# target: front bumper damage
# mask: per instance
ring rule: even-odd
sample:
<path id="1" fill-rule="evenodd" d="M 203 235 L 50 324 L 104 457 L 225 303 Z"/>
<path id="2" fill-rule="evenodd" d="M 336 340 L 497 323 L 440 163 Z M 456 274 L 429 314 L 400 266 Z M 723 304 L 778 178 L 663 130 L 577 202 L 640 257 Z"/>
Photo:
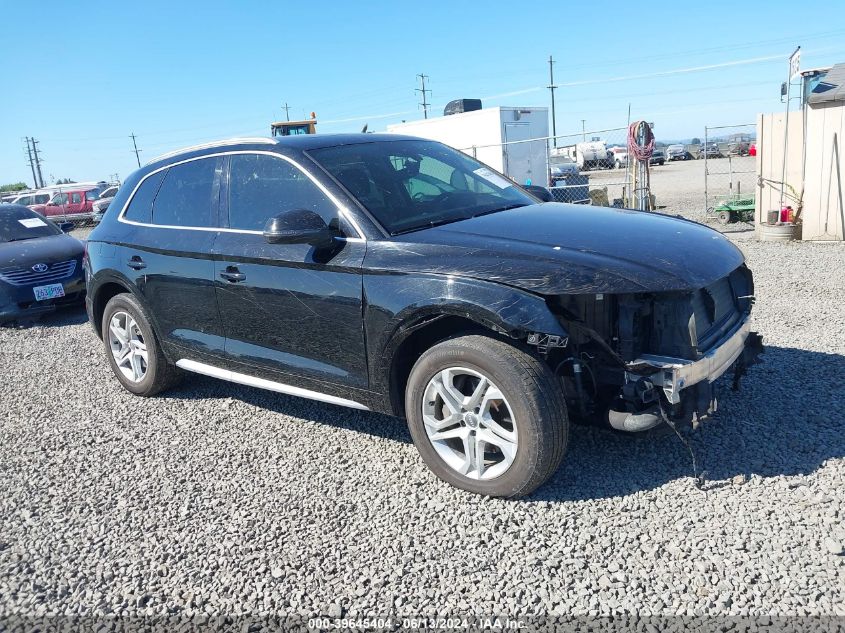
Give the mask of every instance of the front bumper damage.
<path id="1" fill-rule="evenodd" d="M 739 324 L 701 358 L 697 360 L 689 360 L 653 355 L 643 355 L 628 365 L 631 372 L 626 372 L 626 381 L 647 379 L 656 387 L 661 388 L 669 405 L 680 405 L 684 391 L 705 382 L 711 385 L 727 371 L 734 366 L 734 388 L 737 388 L 739 379 L 748 367 L 759 362 L 758 357 L 763 353 L 762 336 L 751 331 L 748 315 Z M 715 396 L 711 410 L 715 411 Z"/>

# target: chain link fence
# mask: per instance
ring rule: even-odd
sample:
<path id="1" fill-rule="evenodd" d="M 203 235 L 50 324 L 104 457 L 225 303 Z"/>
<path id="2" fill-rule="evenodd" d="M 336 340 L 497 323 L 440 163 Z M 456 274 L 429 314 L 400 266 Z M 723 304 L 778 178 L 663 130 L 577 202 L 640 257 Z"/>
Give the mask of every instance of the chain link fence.
<path id="1" fill-rule="evenodd" d="M 699 150 L 699 154 L 704 162 L 704 202 L 707 220 L 715 220 L 723 224 L 740 221 L 753 221 L 755 208 L 756 160 L 756 124 L 742 124 L 727 126 L 705 127 L 704 142 Z"/>
<path id="2" fill-rule="evenodd" d="M 701 135 L 682 143 L 660 142 L 660 136 L 650 163 L 650 188 L 655 211 L 701 221 L 728 223 L 751 220 L 754 216 L 756 169 L 755 143 L 756 137 L 756 123 L 723 126 L 706 126 Z M 632 178 L 628 167 L 627 130 L 625 126 L 517 141 L 488 146 L 462 149 L 484 161 L 483 151 L 501 151 L 505 157 L 504 164 L 508 165 L 508 157 L 533 155 L 535 164 L 540 159 L 547 158 L 547 176 L 541 180 L 535 177 L 531 183 L 547 186 L 555 200 L 562 202 L 629 208 L 635 206 L 630 198 Z M 535 166 L 533 175 L 542 172 Z"/>

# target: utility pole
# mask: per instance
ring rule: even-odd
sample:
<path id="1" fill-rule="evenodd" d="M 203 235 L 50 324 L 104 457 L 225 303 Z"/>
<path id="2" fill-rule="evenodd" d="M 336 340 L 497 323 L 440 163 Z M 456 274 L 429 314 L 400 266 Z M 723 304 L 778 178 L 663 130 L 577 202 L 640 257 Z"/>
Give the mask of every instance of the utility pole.
<path id="1" fill-rule="evenodd" d="M 281 107 L 285 110 L 286 116 L 286 120 L 289 121 L 290 121 L 289 113 L 290 107 L 287 103 L 286 101 L 283 107 Z"/>
<path id="2" fill-rule="evenodd" d="M 585 143 L 586 140 L 585 125 L 585 119 L 583 119 L 581 120 L 582 124 L 582 139 Z"/>
<path id="3" fill-rule="evenodd" d="M 550 54 L 549 59 L 550 83 L 547 87 L 551 93 L 551 109 L 553 146 L 557 148 L 556 127 L 555 98 L 554 92 L 557 87 L 554 83 L 553 72 L 553 65 L 554 61 Z"/>
<path id="4" fill-rule="evenodd" d="M 133 142 L 134 154 L 135 152 L 137 164 L 140 169 L 141 166 L 139 156 L 139 152 L 142 151 L 137 148 L 136 139 L 136 137 L 133 132 L 130 136 Z"/>
<path id="5" fill-rule="evenodd" d="M 415 75 L 420 79 L 421 84 L 421 88 L 415 89 L 415 92 L 420 92 L 422 95 L 422 102 L 418 105 L 422 105 L 424 112 L 424 118 L 427 119 L 428 109 L 429 104 L 426 97 L 427 93 L 431 94 L 431 90 L 425 88 L 425 82 L 429 77 L 424 74 L 419 74 Z"/>
<path id="6" fill-rule="evenodd" d="M 38 181 L 36 176 L 34 160 L 32 154 L 29 137 L 25 137 L 26 143 L 27 144 L 28 162 L 31 168 L 32 175 L 34 184 L 34 188 L 39 188 Z"/>
<path id="7" fill-rule="evenodd" d="M 38 142 L 35 138 L 31 138 L 32 147 L 32 151 L 35 163 L 37 175 L 38 177 L 39 187 L 43 188 L 45 186 L 42 174 L 41 167 L 41 160 L 39 156 L 37 146 Z"/>

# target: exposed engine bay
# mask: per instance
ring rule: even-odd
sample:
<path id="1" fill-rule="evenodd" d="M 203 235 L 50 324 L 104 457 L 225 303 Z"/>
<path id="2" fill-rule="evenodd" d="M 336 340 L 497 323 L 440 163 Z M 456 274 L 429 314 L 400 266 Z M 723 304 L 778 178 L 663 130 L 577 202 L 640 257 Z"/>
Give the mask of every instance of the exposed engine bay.
<path id="1" fill-rule="evenodd" d="M 696 424 L 716 411 L 717 403 L 714 381 L 728 370 L 733 368 L 735 389 L 746 367 L 755 362 L 762 350 L 761 337 L 749 329 L 748 322 L 754 299 L 754 286 L 751 271 L 743 264 L 726 276 L 705 287 L 686 291 L 656 292 L 633 294 L 591 294 L 559 296 L 549 299 L 549 305 L 570 336 L 566 338 L 532 334 L 527 341 L 537 346 L 560 378 L 570 414 L 575 421 L 601 421 L 620 431 L 635 432 L 650 430 L 665 422 L 674 428 L 677 424 Z"/>

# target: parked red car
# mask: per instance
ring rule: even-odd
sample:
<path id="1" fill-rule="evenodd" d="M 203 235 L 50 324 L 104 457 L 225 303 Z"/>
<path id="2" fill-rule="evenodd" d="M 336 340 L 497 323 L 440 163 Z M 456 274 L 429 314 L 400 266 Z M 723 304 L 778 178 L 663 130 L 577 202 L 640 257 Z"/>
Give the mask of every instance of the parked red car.
<path id="1" fill-rule="evenodd" d="M 71 189 L 56 193 L 49 202 L 43 205 L 33 205 L 29 207 L 37 212 L 49 217 L 65 217 L 71 220 L 80 219 L 90 219 L 93 215 L 93 202 L 99 198 L 100 189 L 96 187 L 92 187 L 84 189 Z"/>

